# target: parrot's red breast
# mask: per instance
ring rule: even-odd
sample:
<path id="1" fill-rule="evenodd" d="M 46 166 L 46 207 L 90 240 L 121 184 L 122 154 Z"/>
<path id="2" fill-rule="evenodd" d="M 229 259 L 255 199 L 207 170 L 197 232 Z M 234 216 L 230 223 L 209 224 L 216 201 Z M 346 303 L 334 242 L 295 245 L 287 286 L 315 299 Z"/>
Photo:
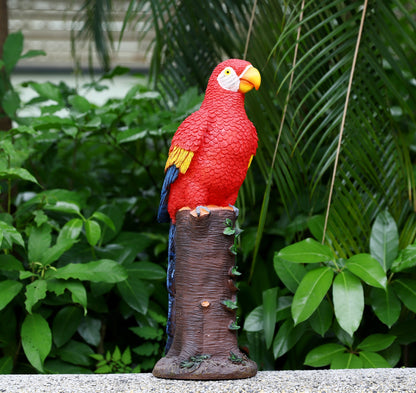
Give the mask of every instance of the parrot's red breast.
<path id="1" fill-rule="evenodd" d="M 244 104 L 244 94 L 253 88 L 258 88 L 260 84 L 260 74 L 249 62 L 236 59 L 230 59 L 219 64 L 214 70 L 209 80 L 203 102 L 200 109 L 184 120 L 173 137 L 165 170 L 170 180 L 165 180 L 168 213 L 173 224 L 178 210 L 184 207 L 195 208 L 199 206 L 215 205 L 222 206 L 234 205 L 238 193 L 257 148 L 257 136 L 256 129 L 246 115 Z M 169 167 L 175 171 L 170 172 Z"/>

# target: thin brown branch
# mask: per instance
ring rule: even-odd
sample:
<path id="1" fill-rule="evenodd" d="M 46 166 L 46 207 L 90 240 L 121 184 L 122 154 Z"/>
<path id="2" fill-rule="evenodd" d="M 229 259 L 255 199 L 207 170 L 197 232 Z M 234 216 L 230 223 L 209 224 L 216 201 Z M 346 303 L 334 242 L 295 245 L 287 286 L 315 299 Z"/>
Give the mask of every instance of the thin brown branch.
<path id="1" fill-rule="evenodd" d="M 368 4 L 368 0 L 364 0 L 363 8 L 355 49 L 350 73 L 345 102 L 343 114 L 341 122 L 338 142 L 333 171 L 331 182 L 326 213 L 325 218 L 323 234 L 322 241 L 322 245 L 325 240 L 329 217 L 329 213 L 331 205 L 335 181 L 338 165 L 341 148 L 342 140 L 345 127 L 345 124 L 348 108 L 354 75 L 360 44 L 361 39 L 364 26 L 365 17 Z"/>
<path id="2" fill-rule="evenodd" d="M 253 24 L 254 22 L 255 12 L 257 5 L 257 0 L 255 0 L 253 6 L 249 24 L 249 27 L 246 40 L 244 52 L 243 59 L 246 60 L 247 53 L 251 35 L 252 31 Z"/>

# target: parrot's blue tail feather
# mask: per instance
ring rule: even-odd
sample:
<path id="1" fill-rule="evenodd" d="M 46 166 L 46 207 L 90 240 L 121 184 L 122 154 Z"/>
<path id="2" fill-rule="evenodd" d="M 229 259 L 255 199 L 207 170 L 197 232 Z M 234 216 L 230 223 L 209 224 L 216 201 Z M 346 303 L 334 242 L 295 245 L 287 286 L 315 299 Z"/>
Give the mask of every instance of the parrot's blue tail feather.
<path id="1" fill-rule="evenodd" d="M 167 169 L 165 176 L 164 182 L 162 188 L 159 208 L 157 218 L 158 222 L 162 223 L 171 221 L 167 209 L 168 202 L 168 198 L 171 184 L 178 178 L 179 170 L 174 164 Z"/>
<path id="2" fill-rule="evenodd" d="M 174 283 L 175 265 L 176 259 L 175 244 L 176 224 L 171 224 L 169 232 L 168 261 L 167 278 L 168 300 L 168 317 L 166 331 L 168 336 L 166 345 L 165 350 L 166 355 L 169 350 L 173 340 L 175 326 L 174 325 L 174 318 L 173 314 L 175 297 Z"/>

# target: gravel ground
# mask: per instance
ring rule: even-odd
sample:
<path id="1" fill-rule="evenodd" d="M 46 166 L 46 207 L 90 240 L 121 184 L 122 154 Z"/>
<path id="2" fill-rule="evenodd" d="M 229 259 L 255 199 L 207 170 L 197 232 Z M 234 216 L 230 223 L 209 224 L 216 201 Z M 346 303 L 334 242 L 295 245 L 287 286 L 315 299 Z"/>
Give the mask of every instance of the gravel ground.
<path id="1" fill-rule="evenodd" d="M 263 393 L 310 393 L 314 392 L 327 393 L 344 393 L 409 392 L 416 393 L 416 369 L 362 369 L 358 370 L 324 370 L 302 371 L 268 371 L 260 372 L 253 378 L 240 380 L 206 381 L 165 380 L 156 378 L 149 374 L 85 375 L 0 375 L 0 392 L 13 393 L 135 393 L 155 392 L 160 393 Z"/>

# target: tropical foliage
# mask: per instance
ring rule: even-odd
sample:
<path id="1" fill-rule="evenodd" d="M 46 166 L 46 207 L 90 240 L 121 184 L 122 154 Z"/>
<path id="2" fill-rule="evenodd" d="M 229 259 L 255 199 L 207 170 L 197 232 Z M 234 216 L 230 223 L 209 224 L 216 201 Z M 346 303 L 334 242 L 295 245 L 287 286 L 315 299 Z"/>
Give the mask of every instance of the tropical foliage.
<path id="1" fill-rule="evenodd" d="M 163 179 L 164 155 L 173 132 L 181 120 L 201 102 L 196 88 L 183 95 L 175 111 L 166 111 L 160 105 L 160 93 L 148 90 L 143 84 L 143 78 L 139 80 L 122 99 L 109 99 L 103 106 L 96 106 L 66 84 L 27 82 L 20 88 L 31 90 L 34 97 L 28 102 L 21 101 L 17 89 L 8 90 L 18 99 L 4 99 L 5 108 L 17 127 L 1 134 L 0 184 L 2 192 L 0 220 L 0 314 L 3 321 L 0 330 L 1 355 L 0 368 L 1 373 L 20 372 L 84 373 L 91 372 L 126 372 L 151 370 L 155 362 L 163 354 L 167 307 L 166 300 L 164 259 L 167 243 L 164 226 L 156 224 L 154 217 L 157 210 L 160 185 Z M 126 73 L 125 69 L 118 68 L 83 87 L 100 91 L 106 88 L 105 81 Z M 6 47 L 21 48 L 21 33 L 9 35 Z M 21 52 L 3 61 L 11 70 L 21 56 Z"/>
<path id="2" fill-rule="evenodd" d="M 246 57 L 262 72 L 262 88 L 247 96 L 246 107 L 260 137 L 259 149 L 237 203 L 241 209 L 238 263 L 241 273 L 239 288 L 240 343 L 262 369 L 318 367 L 341 368 L 415 366 L 416 266 L 416 122 L 416 27 L 414 2 L 404 0 L 360 1 L 325 0 L 317 7 L 314 1 L 211 1 L 203 3 L 167 0 L 142 2 L 131 0 L 123 29 L 143 22 L 156 33 L 151 70 L 152 90 L 138 84 L 121 100 L 111 99 L 100 108 L 66 85 L 26 83 L 38 95 L 30 103 L 21 103 L 11 86 L 4 101 L 17 127 L 2 136 L 1 173 L 3 197 L 0 285 L 1 315 L 11 321 L 0 333 L 2 356 L 0 367 L 3 372 L 20 371 L 29 365 L 42 372 L 126 372 L 149 369 L 161 354 L 167 297 L 163 282 L 168 228 L 155 224 L 154 218 L 169 140 L 178 123 L 201 102 L 196 87 L 202 92 L 212 67 L 224 57 Z M 95 23 L 89 31 L 97 39 L 113 40 L 111 35 L 99 33 L 106 23 Z M 101 89 L 103 80 L 117 76 L 123 70 L 118 68 L 90 84 L 89 88 Z M 38 107 L 40 116 L 24 117 L 22 107 Z M 4 58 L 0 66 L 12 69 L 16 61 Z M 85 6 L 100 6 L 101 0 L 88 1 Z"/>
<path id="3" fill-rule="evenodd" d="M 287 2 L 226 2 L 222 5 L 212 2 L 201 10 L 198 5 L 185 1 L 172 13 L 173 2 L 163 1 L 152 7 L 154 22 L 158 26 L 153 71 L 162 75 L 156 81 L 172 99 L 186 88 L 190 75 L 201 69 L 200 64 L 215 62 L 223 55 L 241 57 L 248 47 L 247 58 L 261 68 L 263 80 L 261 93 L 248 96 L 247 108 L 259 132 L 260 146 L 255 167 L 248 179 L 240 203 L 246 206 L 243 224 L 242 247 L 248 273 L 241 285 L 241 303 L 250 304 L 249 297 L 260 303 L 246 319 L 246 338 L 252 354 L 259 363 L 271 368 L 275 366 L 297 368 L 304 366 L 363 367 L 409 364 L 408 345 L 416 340 L 402 337 L 405 326 L 414 323 L 415 282 L 412 276 L 416 230 L 415 199 L 415 67 L 415 5 L 407 1 L 334 1 L 317 4 L 311 1 Z M 323 342 L 338 345 L 338 351 L 324 363 L 311 361 L 311 354 L 326 353 L 327 347 L 315 349 L 319 334 Z M 192 26 L 192 35 L 176 40 L 171 27 L 178 33 Z M 269 280 L 273 260 L 279 282 Z M 314 247 L 322 242 L 323 251 L 314 256 Z M 207 19 L 215 22 L 198 28 L 196 24 Z M 383 341 L 383 345 L 367 346 L 373 339 Z M 263 347 L 272 349 L 274 354 L 258 352 Z M 238 28 L 232 15 L 242 15 Z M 205 75 L 210 71 L 203 67 L 197 75 Z M 258 179 L 264 178 L 265 187 L 259 187 Z M 318 321 L 323 318 L 326 322 L 318 328 Z M 311 237 L 308 241 L 287 245 Z M 222 28 L 222 39 L 216 34 Z"/>

